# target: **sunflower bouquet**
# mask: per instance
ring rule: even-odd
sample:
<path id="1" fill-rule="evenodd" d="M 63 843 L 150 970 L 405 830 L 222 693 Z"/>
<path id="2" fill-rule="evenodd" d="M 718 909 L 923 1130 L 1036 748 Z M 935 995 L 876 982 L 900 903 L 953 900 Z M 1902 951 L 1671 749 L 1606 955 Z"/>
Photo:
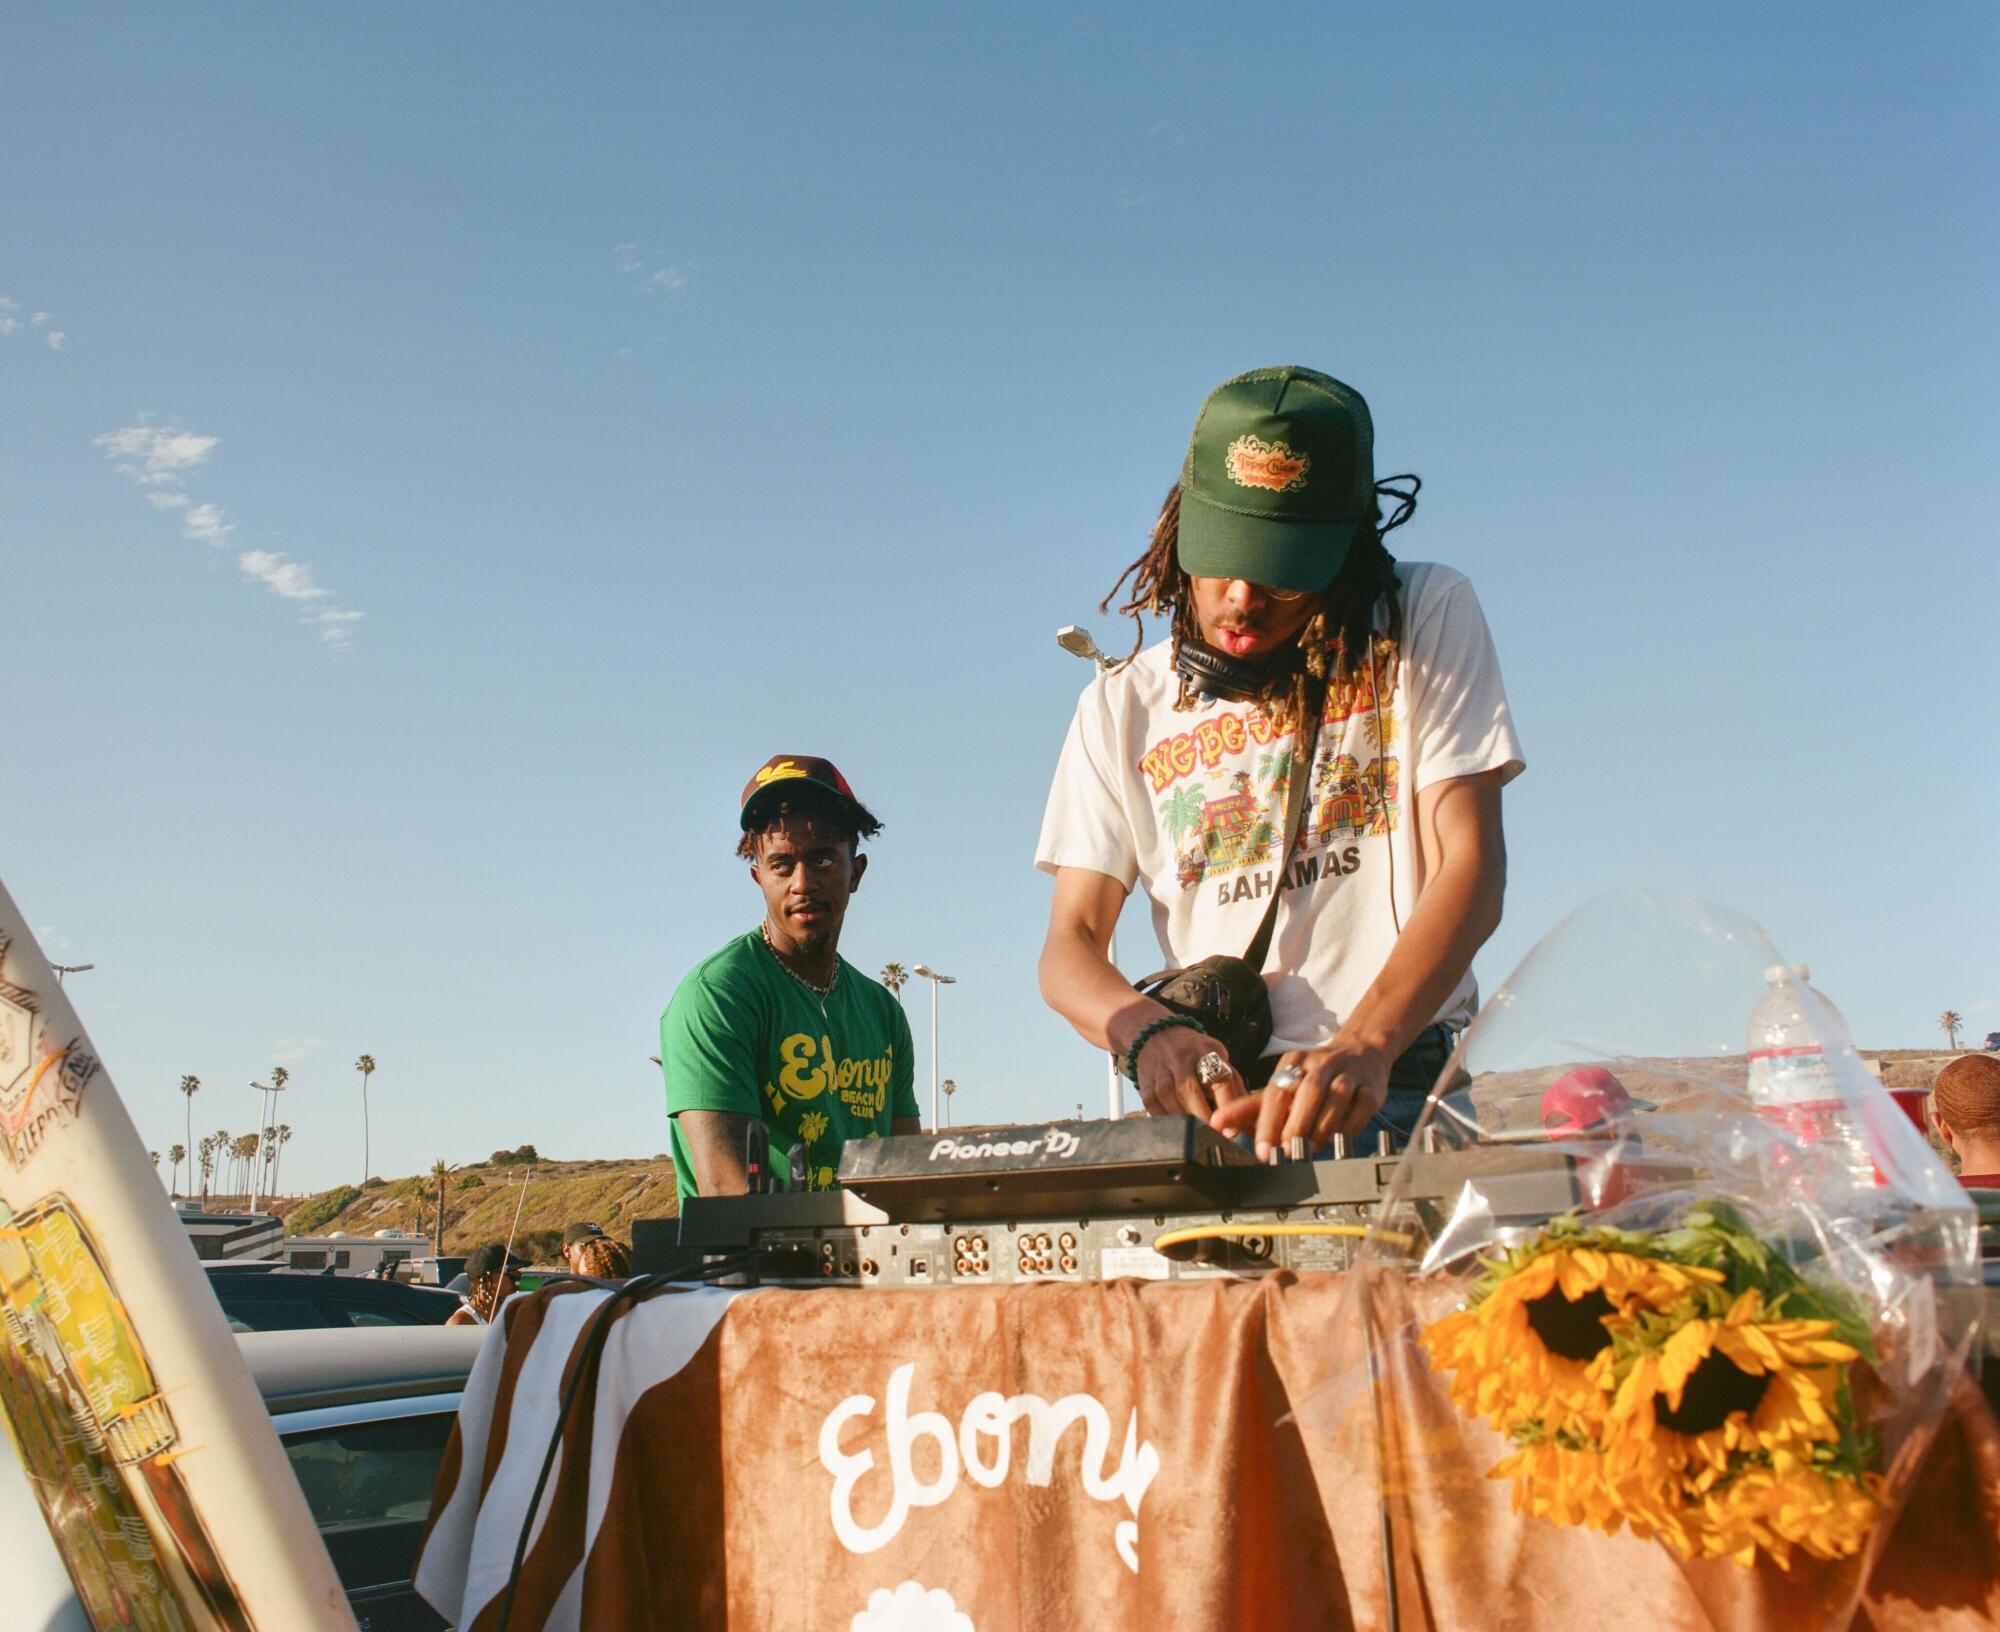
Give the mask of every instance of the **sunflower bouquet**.
<path id="1" fill-rule="evenodd" d="M 1808 1281 L 1756 1236 L 1728 1204 L 1691 1208 L 1670 1231 L 1628 1230 L 1564 1215 L 1519 1246 L 1483 1260 L 1463 1307 L 1422 1327 L 1420 1340 L 1438 1370 L 1450 1372 L 1453 1402 L 1507 1436 L 1515 1448 L 1490 1473 L 1512 1481 L 1515 1510 L 1565 1523 L 1660 1538 L 1686 1558 L 1728 1558 L 1750 1565 L 1761 1552 L 1788 1567 L 1794 1550 L 1828 1561 L 1854 1556 L 1868 1538 L 1885 1501 L 1880 1446 L 1859 1406 L 1875 1385 L 1877 1358 L 1867 1321 L 1851 1294 Z"/>

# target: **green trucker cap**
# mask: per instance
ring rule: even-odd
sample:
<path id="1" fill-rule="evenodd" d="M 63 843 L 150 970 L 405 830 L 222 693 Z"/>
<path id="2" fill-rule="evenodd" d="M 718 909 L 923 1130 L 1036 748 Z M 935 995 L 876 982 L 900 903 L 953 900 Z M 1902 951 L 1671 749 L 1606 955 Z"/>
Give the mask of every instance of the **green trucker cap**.
<path id="1" fill-rule="evenodd" d="M 1255 370 L 1233 378 L 1209 394 L 1198 417 L 1181 475 L 1177 554 L 1181 567 L 1192 575 L 1235 578 L 1299 593 L 1323 589 L 1342 568 L 1359 522 L 1374 515 L 1373 432 L 1369 409 L 1358 391 L 1327 375 L 1296 365 Z"/>

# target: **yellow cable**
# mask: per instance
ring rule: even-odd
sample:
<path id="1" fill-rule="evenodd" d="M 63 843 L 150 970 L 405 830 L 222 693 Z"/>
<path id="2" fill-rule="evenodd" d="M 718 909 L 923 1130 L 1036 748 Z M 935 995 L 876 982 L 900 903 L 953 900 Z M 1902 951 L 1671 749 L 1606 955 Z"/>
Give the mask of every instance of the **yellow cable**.
<path id="1" fill-rule="evenodd" d="M 1156 1237 L 1152 1244 L 1155 1251 L 1184 1242 L 1208 1239 L 1241 1239 L 1254 1236 L 1329 1236 L 1366 1237 L 1372 1232 L 1369 1226 L 1354 1224 L 1302 1223 L 1271 1223 L 1260 1225 L 1215 1225 L 1189 1226 L 1167 1231 Z M 1405 1233 L 1384 1230 L 1376 1232 L 1383 1240 L 1402 1246 L 1410 1246 L 1415 1238 Z"/>

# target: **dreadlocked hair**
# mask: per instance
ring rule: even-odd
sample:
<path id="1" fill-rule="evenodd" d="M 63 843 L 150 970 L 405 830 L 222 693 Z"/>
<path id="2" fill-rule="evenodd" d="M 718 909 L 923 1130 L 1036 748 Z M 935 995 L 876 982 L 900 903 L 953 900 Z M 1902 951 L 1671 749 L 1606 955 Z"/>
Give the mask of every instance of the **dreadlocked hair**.
<path id="1" fill-rule="evenodd" d="M 1319 595 L 1317 606 L 1297 637 L 1303 663 L 1297 672 L 1276 671 L 1256 701 L 1279 729 L 1301 727 L 1309 688 L 1351 679 L 1360 665 L 1370 662 L 1377 606 L 1387 599 L 1387 645 L 1399 649 L 1404 627 L 1394 559 L 1382 542 L 1384 536 L 1412 518 L 1422 479 L 1408 472 L 1378 481 L 1374 514 L 1362 519 L 1340 571 Z M 1178 565 L 1177 550 L 1180 491 L 1178 484 L 1168 493 L 1152 530 L 1149 548 L 1126 568 L 1098 608 L 1105 613 L 1129 582 L 1129 595 L 1115 610 L 1132 618 L 1136 632 L 1133 650 L 1115 666 L 1122 668 L 1136 657 L 1144 645 L 1146 616 L 1165 616 L 1171 621 L 1171 662 L 1177 662 L 1182 642 L 1201 640 L 1188 574 Z M 1188 679 L 1181 677 L 1176 709 L 1189 710 L 1199 705 Z M 1380 497 L 1396 501 L 1386 521 Z"/>

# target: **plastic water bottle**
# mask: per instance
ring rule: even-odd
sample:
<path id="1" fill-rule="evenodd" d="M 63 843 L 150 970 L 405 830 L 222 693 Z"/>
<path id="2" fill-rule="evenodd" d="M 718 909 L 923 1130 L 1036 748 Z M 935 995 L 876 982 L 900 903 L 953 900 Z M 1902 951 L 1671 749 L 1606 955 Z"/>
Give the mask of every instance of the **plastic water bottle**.
<path id="1" fill-rule="evenodd" d="M 1830 1002 L 1807 984 L 1810 972 L 1805 964 L 1780 965 L 1765 969 L 1766 991 L 1751 1013 L 1747 1042 L 1749 1095 L 1762 1115 L 1789 1130 L 1802 1145 L 1816 1147 L 1830 1178 L 1842 1170 L 1856 1186 L 1880 1182 L 1866 1142 L 1840 1088 L 1835 1058 L 1854 1049 L 1843 1018 Z"/>

